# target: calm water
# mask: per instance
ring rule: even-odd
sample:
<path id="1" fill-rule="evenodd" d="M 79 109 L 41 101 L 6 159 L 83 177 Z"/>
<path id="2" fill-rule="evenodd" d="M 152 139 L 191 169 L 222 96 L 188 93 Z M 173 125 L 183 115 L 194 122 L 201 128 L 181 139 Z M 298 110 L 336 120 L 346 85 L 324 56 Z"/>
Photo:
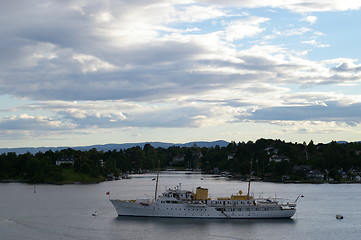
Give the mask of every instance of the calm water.
<path id="1" fill-rule="evenodd" d="M 131 179 L 87 185 L 33 185 L 14 183 L 0 184 L 0 240 L 23 239 L 82 239 L 86 240 L 97 239 L 205 239 L 265 239 L 269 240 L 278 239 L 361 239 L 361 185 L 355 184 L 342 184 L 338 185 L 324 184 L 319 185 L 311 184 L 282 184 L 253 182 L 251 192 L 257 196 L 261 194 L 265 197 L 285 197 L 294 200 L 301 192 L 305 197 L 299 199 L 296 215 L 292 219 L 284 220 L 226 220 L 146 218 L 117 217 L 116 212 L 105 193 L 110 190 L 112 197 L 127 199 L 154 197 L 154 174 L 147 175 L 133 175 Z M 160 193 L 167 187 L 173 187 L 182 182 L 182 188 L 192 190 L 199 186 L 209 188 L 210 197 L 225 196 L 237 193 L 240 188 L 246 193 L 247 182 L 230 181 L 205 175 L 178 173 L 176 174 L 162 173 L 160 181 Z M 335 214 L 340 214 L 344 215 L 344 220 L 336 220 Z M 98 216 L 91 216 L 97 210 Z"/>

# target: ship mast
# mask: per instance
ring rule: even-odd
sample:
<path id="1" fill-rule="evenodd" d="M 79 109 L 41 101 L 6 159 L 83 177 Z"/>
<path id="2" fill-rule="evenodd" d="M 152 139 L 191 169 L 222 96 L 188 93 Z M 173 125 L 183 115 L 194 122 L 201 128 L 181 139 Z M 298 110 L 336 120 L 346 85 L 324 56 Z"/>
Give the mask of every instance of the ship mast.
<path id="1" fill-rule="evenodd" d="M 159 177 L 160 167 L 160 161 L 158 158 L 158 168 L 156 180 L 155 195 L 154 199 L 157 200 L 157 196 L 158 184 Z"/>
<path id="2" fill-rule="evenodd" d="M 250 197 L 250 189 L 251 183 L 252 169 L 252 161 L 251 159 L 250 166 L 250 174 L 248 184 L 247 198 L 249 201 Z"/>

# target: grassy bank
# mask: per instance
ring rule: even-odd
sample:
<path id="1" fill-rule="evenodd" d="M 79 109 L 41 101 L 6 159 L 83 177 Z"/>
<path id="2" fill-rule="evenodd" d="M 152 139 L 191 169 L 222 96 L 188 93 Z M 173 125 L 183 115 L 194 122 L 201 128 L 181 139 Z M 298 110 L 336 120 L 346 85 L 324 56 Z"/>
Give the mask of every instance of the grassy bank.
<path id="1" fill-rule="evenodd" d="M 93 177 L 92 176 L 81 173 L 75 172 L 73 168 L 65 168 L 63 169 L 62 170 L 62 176 L 63 180 L 61 181 L 56 182 L 54 183 L 60 184 L 79 183 L 96 183 L 101 182 L 105 180 L 105 178 L 101 176 Z"/>

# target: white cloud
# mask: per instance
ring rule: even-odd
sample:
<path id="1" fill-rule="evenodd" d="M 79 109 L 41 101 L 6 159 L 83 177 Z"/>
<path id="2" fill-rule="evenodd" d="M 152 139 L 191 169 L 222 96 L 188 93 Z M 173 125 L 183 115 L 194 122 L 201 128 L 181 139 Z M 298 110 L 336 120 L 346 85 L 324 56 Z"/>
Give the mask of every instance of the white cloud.
<path id="1" fill-rule="evenodd" d="M 309 22 L 311 24 L 315 24 L 318 19 L 317 16 L 305 16 L 307 17 L 303 18 L 303 20 Z"/>
<path id="2" fill-rule="evenodd" d="M 60 120 L 55 119 L 44 116 L 36 115 L 37 116 L 29 115 L 24 113 L 17 116 L 15 115 L 10 116 L 0 119 L 0 128 L 15 131 L 23 130 L 42 131 L 49 131 L 68 130 L 73 129 L 77 126 L 75 124 L 68 122 L 64 122 Z"/>
<path id="3" fill-rule="evenodd" d="M 215 4 L 225 6 L 235 6 L 247 8 L 261 8 L 265 7 L 276 8 L 287 9 L 294 12 L 304 13 L 311 12 L 336 11 L 357 10 L 361 9 L 361 4 L 359 1 L 349 0 L 321 0 L 317 1 L 301 0 L 287 0 L 289 1 L 279 0 L 268 1 L 260 0 L 244 0 L 240 1 L 228 0 L 203 0 L 202 2 Z"/>
<path id="4" fill-rule="evenodd" d="M 113 71 L 117 69 L 117 67 L 113 65 L 103 61 L 95 57 L 90 55 L 80 54 L 74 54 L 72 58 L 76 61 L 81 64 L 81 68 L 83 73 L 93 72 L 102 71 Z"/>
<path id="5" fill-rule="evenodd" d="M 250 37 L 252 37 L 260 33 L 265 29 L 260 28 L 260 24 L 265 22 L 269 20 L 268 18 L 258 17 L 249 17 L 247 18 L 234 21 L 229 24 L 226 29 L 226 39 L 231 42 L 245 38 Z"/>
<path id="6" fill-rule="evenodd" d="M 186 23 L 200 22 L 211 19 L 227 16 L 228 14 L 224 11 L 214 6 L 192 5 L 186 5 L 188 6 L 180 7 L 175 7 L 174 11 L 171 12 L 170 15 L 171 16 L 169 21 L 174 22 L 188 22 Z"/>
<path id="7" fill-rule="evenodd" d="M 313 46 L 321 48 L 330 47 L 330 45 L 328 44 L 323 44 L 319 43 L 314 39 L 306 41 L 302 41 L 302 43 L 307 44 L 313 45 Z"/>
<path id="8" fill-rule="evenodd" d="M 300 28 L 294 28 L 286 30 L 281 31 L 277 30 L 274 30 L 273 33 L 280 36 L 291 36 L 304 35 L 306 33 L 311 32 L 311 30 L 310 28 L 302 27 Z"/>

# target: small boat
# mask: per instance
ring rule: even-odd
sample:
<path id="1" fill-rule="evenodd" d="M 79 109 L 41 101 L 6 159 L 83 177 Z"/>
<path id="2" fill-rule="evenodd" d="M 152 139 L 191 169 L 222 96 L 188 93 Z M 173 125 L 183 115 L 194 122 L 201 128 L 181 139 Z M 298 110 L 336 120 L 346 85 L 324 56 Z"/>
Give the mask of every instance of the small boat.
<path id="1" fill-rule="evenodd" d="M 339 214 L 337 214 L 336 217 L 336 219 L 343 219 L 343 216 Z"/>

